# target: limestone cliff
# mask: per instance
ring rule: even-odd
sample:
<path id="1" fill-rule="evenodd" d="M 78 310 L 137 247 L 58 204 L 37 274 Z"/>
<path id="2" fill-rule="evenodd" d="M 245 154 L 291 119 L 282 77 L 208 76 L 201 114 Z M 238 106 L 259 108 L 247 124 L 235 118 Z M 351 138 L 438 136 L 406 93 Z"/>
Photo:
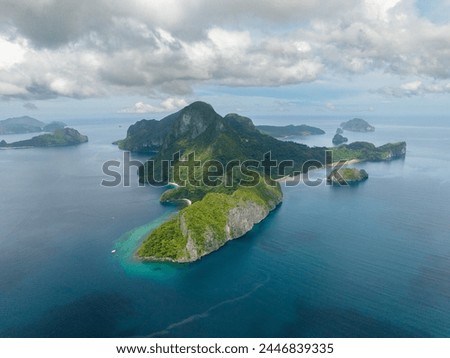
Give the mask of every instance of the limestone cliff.
<path id="1" fill-rule="evenodd" d="M 254 225 L 262 221 L 282 200 L 282 193 L 278 184 L 271 185 L 262 182 L 255 188 L 238 189 L 231 195 L 212 193 L 206 195 L 204 199 L 190 206 L 183 209 L 173 218 L 152 232 L 138 251 L 138 256 L 142 259 L 152 261 L 193 262 L 210 253 L 217 250 L 229 241 L 243 236 L 252 229 Z"/>

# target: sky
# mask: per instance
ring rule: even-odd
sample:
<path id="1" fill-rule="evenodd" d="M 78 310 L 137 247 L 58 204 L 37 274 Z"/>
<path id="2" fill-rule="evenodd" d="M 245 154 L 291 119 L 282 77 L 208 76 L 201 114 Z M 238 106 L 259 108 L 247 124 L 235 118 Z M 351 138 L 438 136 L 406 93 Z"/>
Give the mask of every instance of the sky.
<path id="1" fill-rule="evenodd" d="M 95 118 L 160 118 L 198 99 L 210 103 L 222 114 L 234 112 L 249 116 L 274 115 L 360 116 L 369 115 L 410 116 L 446 116 L 450 107 L 450 0 L 280 0 L 276 1 L 234 0 L 0 0 L 0 119 L 16 116 L 27 115 L 40 119 Z"/>

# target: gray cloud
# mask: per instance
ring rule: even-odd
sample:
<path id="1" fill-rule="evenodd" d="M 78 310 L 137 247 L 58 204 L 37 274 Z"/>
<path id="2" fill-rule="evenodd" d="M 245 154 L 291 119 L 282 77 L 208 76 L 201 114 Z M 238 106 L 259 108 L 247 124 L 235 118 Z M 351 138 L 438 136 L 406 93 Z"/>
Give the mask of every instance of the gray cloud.
<path id="1" fill-rule="evenodd" d="M 1 0 L 0 5 L 2 10 L 0 16 L 4 27 L 8 25 L 18 30 L 18 33 L 29 39 L 38 47 L 54 48 L 77 40 L 87 33 L 107 26 L 111 16 L 115 14 L 111 11 L 115 7 L 105 6 L 108 4 L 101 0 L 92 1 L 88 0 L 79 0 L 75 1 L 67 0 L 16 0 L 18 1 Z"/>
<path id="2" fill-rule="evenodd" d="M 38 110 L 38 108 L 35 104 L 30 102 L 27 102 L 23 104 L 23 107 L 28 110 L 32 110 L 33 111 Z"/>
<path id="3" fill-rule="evenodd" d="M 205 29 L 214 26 L 228 26 L 246 29 L 249 25 L 261 26 L 261 22 L 272 24 L 283 23 L 281 24 L 307 22 L 312 18 L 325 18 L 336 15 L 356 6 L 358 0 L 340 0 L 331 2 L 327 0 L 301 0 L 267 1 L 251 0 L 247 1 L 229 0 L 225 3 L 205 0 L 131 0 L 126 2 L 118 0 L 0 0 L 1 9 L 0 18 L 4 24 L 14 27 L 21 34 L 33 41 L 36 46 L 53 48 L 78 40 L 87 34 L 94 32 L 99 34 L 108 33 L 116 20 L 133 19 L 154 28 L 163 28 L 184 40 L 197 40 L 203 36 Z"/>
<path id="4" fill-rule="evenodd" d="M 14 0 L 0 0 L 0 48 L 5 41 L 18 47 L 17 61 L 0 62 L 0 95 L 28 100 L 55 98 L 59 96 L 82 98 L 120 94 L 137 94 L 151 97 L 172 96 L 184 96 L 192 93 L 197 84 L 230 86 L 279 86 L 314 81 L 326 74 L 348 78 L 376 71 L 405 77 L 444 80 L 450 78 L 450 25 L 440 23 L 436 24 L 418 16 L 412 0 L 358 1 L 354 0 L 256 1 L 243 1 L 231 0 L 226 3 L 201 0 L 182 1 L 178 0 L 153 1 L 135 0 L 125 2 L 117 0 Z"/>

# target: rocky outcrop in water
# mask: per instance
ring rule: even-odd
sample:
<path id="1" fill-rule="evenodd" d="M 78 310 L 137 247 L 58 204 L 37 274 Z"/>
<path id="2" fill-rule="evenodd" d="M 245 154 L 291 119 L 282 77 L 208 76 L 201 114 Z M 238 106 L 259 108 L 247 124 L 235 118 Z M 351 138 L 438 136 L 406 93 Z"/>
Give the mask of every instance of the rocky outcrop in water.
<path id="1" fill-rule="evenodd" d="M 355 168 L 344 168 L 337 170 L 333 170 L 327 177 L 327 183 L 335 185 L 353 185 L 364 181 L 368 179 L 368 173 L 363 169 L 359 170 Z"/>
<path id="2" fill-rule="evenodd" d="M 339 145 L 348 142 L 348 138 L 341 135 L 342 134 L 336 133 L 332 140 L 332 143 L 335 145 Z"/>

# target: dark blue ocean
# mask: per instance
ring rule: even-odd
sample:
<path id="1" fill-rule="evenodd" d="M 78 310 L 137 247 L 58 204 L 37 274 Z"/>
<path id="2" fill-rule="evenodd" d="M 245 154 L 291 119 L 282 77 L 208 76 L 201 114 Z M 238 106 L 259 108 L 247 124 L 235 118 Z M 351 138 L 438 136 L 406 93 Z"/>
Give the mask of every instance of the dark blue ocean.
<path id="1" fill-rule="evenodd" d="M 450 118 L 378 118 L 374 116 L 365 118 L 376 127 L 375 133 L 359 134 L 345 132 L 351 140 L 367 140 L 377 144 L 405 140 L 408 146 L 406 160 L 384 163 L 361 163 L 356 166 L 366 169 L 370 179 L 357 187 L 304 186 L 284 187 L 284 203 L 245 237 L 232 241 L 218 251 L 193 264 L 182 265 L 134 262 L 132 254 L 142 236 L 177 209 L 158 204 L 162 188 L 138 187 L 134 170 L 130 187 L 102 188 L 102 164 L 108 160 L 122 160 L 122 152 L 109 143 L 125 136 L 128 121 L 74 121 L 70 124 L 89 136 L 90 142 L 76 147 L 52 149 L 0 150 L 0 337 L 402 337 L 450 337 Z M 306 138 L 307 145 L 330 145 L 335 129 L 344 118 L 268 118 L 256 118 L 258 123 L 305 123 L 323 128 L 328 134 Z M 12 141 L 27 136 L 0 136 L 0 140 Z M 323 176 L 324 172 L 316 171 L 315 176 Z"/>

